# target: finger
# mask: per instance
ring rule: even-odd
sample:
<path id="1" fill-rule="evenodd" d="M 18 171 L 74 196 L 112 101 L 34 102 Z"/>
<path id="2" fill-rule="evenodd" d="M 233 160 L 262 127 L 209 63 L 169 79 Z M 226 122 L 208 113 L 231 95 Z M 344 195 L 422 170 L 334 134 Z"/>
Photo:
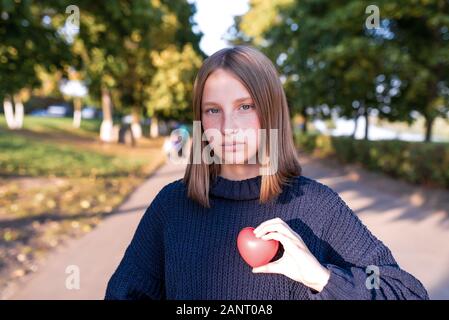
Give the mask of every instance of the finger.
<path id="1" fill-rule="evenodd" d="M 298 238 L 302 241 L 302 240 L 301 236 L 290 227 L 285 221 L 281 220 L 278 221 L 280 221 L 279 224 L 281 224 L 289 234 L 291 234 L 293 237 Z M 275 224 L 276 223 L 271 223 L 273 224 L 267 224 L 262 227 L 263 228 L 257 228 L 260 229 L 254 232 L 259 233 L 259 230 Z"/>
<path id="2" fill-rule="evenodd" d="M 267 228 L 271 228 L 270 229 L 276 226 L 286 226 L 286 223 L 282 221 L 280 222 L 274 222 L 269 224 L 265 224 L 258 227 L 253 231 L 256 236 L 260 236 L 262 234 L 266 233 Z"/>
<path id="3" fill-rule="evenodd" d="M 256 232 L 262 228 L 267 225 L 278 223 L 280 223 L 284 222 L 283 220 L 277 217 L 263 222 L 257 227 L 254 230 L 254 232 Z"/>
<path id="4" fill-rule="evenodd" d="M 256 233 L 256 237 L 261 237 L 261 236 L 270 232 L 278 232 L 288 237 L 295 242 L 299 244 L 302 244 L 303 242 L 302 238 L 287 225 L 284 223 L 280 224 L 275 224 L 267 225 L 260 230 Z"/>
<path id="5" fill-rule="evenodd" d="M 276 232 L 271 232 L 273 233 L 269 233 L 261 237 L 261 239 L 266 240 L 276 240 L 280 242 L 283 246 L 286 251 L 289 251 L 295 248 L 295 243 L 288 237 L 280 233 Z"/>
<path id="6" fill-rule="evenodd" d="M 255 234 L 255 236 L 259 238 L 269 233 L 270 232 L 277 232 L 281 233 L 290 238 L 293 240 L 296 240 L 294 236 L 289 232 L 283 224 L 277 223 L 279 224 L 275 224 L 267 225 L 258 230 Z"/>

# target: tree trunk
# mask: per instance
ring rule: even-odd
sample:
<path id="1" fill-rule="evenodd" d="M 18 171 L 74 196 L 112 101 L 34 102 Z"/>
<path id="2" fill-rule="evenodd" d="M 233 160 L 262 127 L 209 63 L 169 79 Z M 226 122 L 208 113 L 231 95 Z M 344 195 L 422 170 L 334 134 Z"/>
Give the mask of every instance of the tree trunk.
<path id="1" fill-rule="evenodd" d="M 151 138 L 155 138 L 159 136 L 159 128 L 157 116 L 153 113 L 153 115 L 151 118 L 150 132 L 150 136 Z"/>
<path id="2" fill-rule="evenodd" d="M 425 142 L 431 142 L 432 134 L 432 129 L 435 118 L 430 116 L 425 116 Z"/>
<path id="3" fill-rule="evenodd" d="M 304 117 L 304 120 L 302 129 L 303 133 L 307 133 L 308 131 L 308 118 L 306 117 Z"/>
<path id="4" fill-rule="evenodd" d="M 81 122 L 81 117 L 82 99 L 79 97 L 75 97 L 73 102 L 74 104 L 73 124 L 73 127 L 78 128 L 80 128 Z"/>
<path id="5" fill-rule="evenodd" d="M 102 108 L 103 118 L 100 129 L 100 140 L 104 142 L 112 142 L 114 137 L 113 132 L 113 120 L 112 116 L 113 112 L 110 92 L 108 88 L 102 86 L 101 95 L 101 102 Z"/>
<path id="6" fill-rule="evenodd" d="M 5 97 L 3 102 L 4 104 L 4 110 L 5 118 L 8 128 L 13 130 L 17 129 L 21 129 L 23 127 L 24 107 L 19 94 L 9 97 Z"/>
<path id="7" fill-rule="evenodd" d="M 358 108 L 355 112 L 354 123 L 354 130 L 352 134 L 352 138 L 355 139 L 357 130 L 358 128 L 358 120 L 360 116 L 359 111 L 359 110 Z"/>
<path id="8" fill-rule="evenodd" d="M 425 142 L 431 142 L 432 136 L 432 130 L 434 122 L 436 118 L 433 108 L 432 104 L 427 105 L 426 111 L 424 115 L 425 121 Z M 428 100 L 434 102 L 436 98 L 437 100 L 438 94 L 438 87 L 437 82 L 432 82 L 431 86 L 430 87 L 430 98 L 432 99 Z M 442 77 L 441 70 L 438 69 L 434 71 L 438 74 L 439 79 L 440 78 Z"/>
<path id="9" fill-rule="evenodd" d="M 136 107 L 133 107 L 132 110 L 132 114 L 131 129 L 134 137 L 137 139 L 142 137 L 142 130 L 140 122 L 140 108 Z"/>
<path id="10" fill-rule="evenodd" d="M 369 111 L 368 107 L 364 107 L 365 126 L 365 134 L 364 138 L 365 140 L 369 140 Z"/>
<path id="11" fill-rule="evenodd" d="M 18 94 L 14 96 L 15 114 L 15 121 L 16 129 L 21 129 L 23 126 L 24 110 L 24 106 L 22 101 L 22 97 Z"/>
<path id="12" fill-rule="evenodd" d="M 304 134 L 308 132 L 308 117 L 307 113 L 305 109 L 303 109 L 301 113 L 301 115 L 303 118 L 303 124 L 302 131 Z"/>
<path id="13" fill-rule="evenodd" d="M 13 101 L 7 96 L 5 96 L 3 103 L 5 118 L 8 128 L 13 130 L 16 128 L 15 123 L 15 118 L 14 114 Z"/>

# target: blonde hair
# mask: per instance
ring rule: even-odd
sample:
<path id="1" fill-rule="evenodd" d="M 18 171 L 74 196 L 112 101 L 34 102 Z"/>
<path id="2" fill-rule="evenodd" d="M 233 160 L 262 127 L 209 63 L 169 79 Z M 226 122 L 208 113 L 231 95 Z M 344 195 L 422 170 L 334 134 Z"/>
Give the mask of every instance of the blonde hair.
<path id="1" fill-rule="evenodd" d="M 221 49 L 206 59 L 199 70 L 194 83 L 193 94 L 193 106 L 194 120 L 201 121 L 201 107 L 203 91 L 206 80 L 213 71 L 220 69 L 230 72 L 238 78 L 247 89 L 256 106 L 260 122 L 261 128 L 270 133 L 270 129 L 278 129 L 277 141 L 278 157 L 278 164 L 276 172 L 271 175 L 262 175 L 259 203 L 266 203 L 282 192 L 282 185 L 287 184 L 290 178 L 301 174 L 301 170 L 293 140 L 287 100 L 277 71 L 271 60 L 258 50 L 250 46 L 244 45 L 239 45 L 229 48 Z M 201 125 L 201 134 L 198 140 L 192 143 L 190 155 L 190 160 L 187 165 L 183 181 L 186 185 L 188 190 L 188 197 L 196 201 L 205 207 L 210 208 L 209 195 L 210 182 L 220 173 L 221 165 L 216 163 L 208 164 L 201 158 L 201 162 L 197 164 L 193 163 L 193 153 L 198 151 L 193 150 L 195 144 L 201 148 L 200 153 L 205 147 L 208 141 L 202 141 L 203 129 Z M 269 151 L 269 133 L 264 148 Z"/>

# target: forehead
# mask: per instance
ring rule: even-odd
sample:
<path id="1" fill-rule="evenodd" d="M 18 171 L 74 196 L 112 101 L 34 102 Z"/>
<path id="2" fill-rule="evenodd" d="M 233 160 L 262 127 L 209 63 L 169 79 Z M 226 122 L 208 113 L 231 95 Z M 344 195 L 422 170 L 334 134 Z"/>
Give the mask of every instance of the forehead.
<path id="1" fill-rule="evenodd" d="M 212 101 L 218 102 L 231 101 L 231 102 L 243 97 L 251 97 L 248 91 L 240 80 L 236 76 L 229 72 L 221 69 L 218 69 L 211 73 L 208 77 L 205 83 L 203 91 L 203 102 Z"/>

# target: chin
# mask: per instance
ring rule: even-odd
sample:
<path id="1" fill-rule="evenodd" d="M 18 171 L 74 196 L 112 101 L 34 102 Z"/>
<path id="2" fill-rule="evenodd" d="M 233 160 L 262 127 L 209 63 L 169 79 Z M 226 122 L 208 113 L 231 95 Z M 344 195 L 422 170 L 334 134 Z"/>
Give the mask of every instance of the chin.
<path id="1" fill-rule="evenodd" d="M 251 159 L 251 157 L 249 158 L 246 156 L 246 158 L 243 152 L 227 152 L 222 155 L 219 156 L 221 160 L 222 164 L 247 164 L 249 159 Z M 254 165 L 256 163 L 255 161 Z"/>

